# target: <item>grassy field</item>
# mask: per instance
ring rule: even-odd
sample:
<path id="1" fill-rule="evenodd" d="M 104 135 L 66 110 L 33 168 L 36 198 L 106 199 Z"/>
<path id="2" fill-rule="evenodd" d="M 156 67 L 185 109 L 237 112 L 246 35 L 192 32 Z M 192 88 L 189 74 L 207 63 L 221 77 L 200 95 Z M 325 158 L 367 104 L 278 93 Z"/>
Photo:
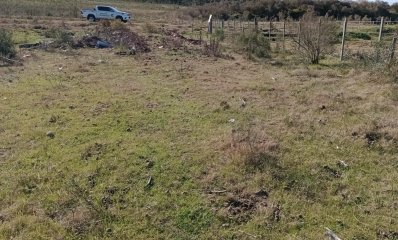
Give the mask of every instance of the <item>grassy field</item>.
<path id="1" fill-rule="evenodd" d="M 362 68 L 349 61 L 342 63 L 331 57 L 323 60 L 320 65 L 308 65 L 296 58 L 279 53 L 272 53 L 273 60 L 250 60 L 235 51 L 227 39 L 223 44 L 228 57 L 216 58 L 203 55 L 200 47 L 190 45 L 172 50 L 162 46 L 163 35 L 149 30 L 143 19 L 151 17 L 146 15 L 126 26 L 148 39 L 152 52 L 133 56 L 119 56 L 109 49 L 17 50 L 24 66 L 0 66 L 0 239 L 324 239 L 325 228 L 331 228 L 341 239 L 397 239 L 398 231 L 398 120 L 398 87 L 387 73 Z M 2 25 L 13 30 L 15 43 L 35 42 L 45 39 L 43 30 L 32 29 L 37 25 L 65 26 L 78 35 L 95 27 L 98 23 L 90 24 L 76 19 L 50 21 L 39 18 L 35 20 L 3 20 Z M 157 13 L 158 20 L 153 23 L 156 30 L 162 26 L 188 31 L 189 27 L 168 23 L 166 17 L 175 14 L 175 7 L 132 3 L 129 8 L 143 9 L 143 13 Z"/>

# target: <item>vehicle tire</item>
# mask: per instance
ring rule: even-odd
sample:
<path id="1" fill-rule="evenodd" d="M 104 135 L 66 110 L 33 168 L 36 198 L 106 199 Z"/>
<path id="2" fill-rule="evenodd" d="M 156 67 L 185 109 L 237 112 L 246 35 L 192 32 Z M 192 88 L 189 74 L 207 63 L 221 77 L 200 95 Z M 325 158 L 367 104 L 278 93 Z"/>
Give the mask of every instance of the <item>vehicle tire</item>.
<path id="1" fill-rule="evenodd" d="M 125 20 L 122 20 L 123 23 L 127 23 L 129 21 Z"/>
<path id="2" fill-rule="evenodd" d="M 94 15 L 91 14 L 87 16 L 87 20 L 91 22 L 97 21 L 96 20 L 96 19 Z"/>
<path id="3" fill-rule="evenodd" d="M 121 16 L 117 16 L 116 19 L 117 20 L 122 21 L 123 23 L 123 18 Z"/>

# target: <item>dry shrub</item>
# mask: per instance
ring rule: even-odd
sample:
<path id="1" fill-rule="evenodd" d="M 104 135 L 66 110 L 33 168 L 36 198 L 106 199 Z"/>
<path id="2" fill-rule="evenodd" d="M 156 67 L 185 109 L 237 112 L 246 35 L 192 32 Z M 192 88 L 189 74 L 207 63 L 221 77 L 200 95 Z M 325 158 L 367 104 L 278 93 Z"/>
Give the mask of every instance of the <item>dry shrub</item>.
<path id="1" fill-rule="evenodd" d="M 242 165 L 251 169 L 263 169 L 267 167 L 277 166 L 277 158 L 276 154 L 279 149 L 279 144 L 266 134 L 265 131 L 250 124 L 247 125 L 242 125 L 232 130 L 231 139 L 231 145 L 232 153 L 238 157 L 238 161 L 237 164 L 242 164 Z"/>
<path id="2" fill-rule="evenodd" d="M 113 31 L 122 31 L 127 30 L 127 28 L 126 24 L 122 23 L 124 22 L 118 21 L 111 21 L 110 26 Z"/>
<path id="3" fill-rule="evenodd" d="M 111 27 L 111 21 L 109 20 L 102 20 L 104 21 L 100 21 L 100 26 L 104 28 L 107 28 Z"/>
<path id="4" fill-rule="evenodd" d="M 180 49 L 183 45 L 183 40 L 179 38 L 177 38 L 170 36 L 163 36 L 161 39 L 162 45 L 166 48 L 174 50 Z"/>
<path id="5" fill-rule="evenodd" d="M 72 210 L 71 210 L 62 217 L 61 221 L 63 226 L 67 229 L 74 233 L 74 234 L 81 235 L 87 232 L 92 226 L 95 223 L 94 218 L 92 212 L 88 209 L 82 206 L 79 206 Z"/>
<path id="6" fill-rule="evenodd" d="M 301 20 L 300 25 L 300 32 L 298 37 L 292 37 L 297 46 L 297 52 L 300 57 L 304 60 L 310 63 L 314 64 L 318 64 L 320 59 L 327 54 L 331 54 L 334 50 L 334 43 L 336 43 L 337 38 L 337 27 L 335 23 L 326 18 L 322 17 L 317 17 L 312 13 L 310 12 L 305 14 Z"/>
<path id="7" fill-rule="evenodd" d="M 222 56 L 221 47 L 220 41 L 219 40 L 215 38 L 211 38 L 208 44 L 206 42 L 203 46 L 203 54 L 207 56 L 220 57 Z"/>
<path id="8" fill-rule="evenodd" d="M 152 34 L 157 34 L 161 32 L 161 29 L 157 28 L 156 26 L 152 24 L 147 22 L 147 23 L 144 24 L 143 29 L 146 32 Z"/>

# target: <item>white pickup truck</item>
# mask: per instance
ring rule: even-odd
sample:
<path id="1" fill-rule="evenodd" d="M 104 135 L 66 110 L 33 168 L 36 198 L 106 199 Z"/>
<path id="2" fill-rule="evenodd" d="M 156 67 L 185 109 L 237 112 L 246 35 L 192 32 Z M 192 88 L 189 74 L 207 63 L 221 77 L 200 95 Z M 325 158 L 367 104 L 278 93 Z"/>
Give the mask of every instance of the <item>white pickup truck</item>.
<path id="1" fill-rule="evenodd" d="M 109 6 L 97 6 L 93 9 L 82 9 L 81 12 L 82 17 L 86 18 L 90 21 L 94 21 L 102 19 L 114 19 L 126 22 L 132 18 L 130 14 L 126 12 L 119 11 L 119 10 L 113 7 Z"/>

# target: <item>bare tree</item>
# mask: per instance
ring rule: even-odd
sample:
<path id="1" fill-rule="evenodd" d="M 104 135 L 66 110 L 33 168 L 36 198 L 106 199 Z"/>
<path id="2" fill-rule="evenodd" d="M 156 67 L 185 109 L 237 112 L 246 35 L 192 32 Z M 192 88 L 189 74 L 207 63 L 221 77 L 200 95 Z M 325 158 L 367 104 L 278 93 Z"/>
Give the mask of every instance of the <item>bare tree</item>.
<path id="1" fill-rule="evenodd" d="M 326 18 L 322 17 L 317 17 L 312 13 L 306 13 L 302 18 L 300 22 L 300 31 L 295 38 L 293 37 L 294 42 L 298 45 L 297 50 L 299 55 L 307 61 L 313 64 L 318 64 L 321 57 L 330 54 L 334 51 L 334 43 L 336 43 L 337 33 L 337 25 L 331 21 Z"/>

